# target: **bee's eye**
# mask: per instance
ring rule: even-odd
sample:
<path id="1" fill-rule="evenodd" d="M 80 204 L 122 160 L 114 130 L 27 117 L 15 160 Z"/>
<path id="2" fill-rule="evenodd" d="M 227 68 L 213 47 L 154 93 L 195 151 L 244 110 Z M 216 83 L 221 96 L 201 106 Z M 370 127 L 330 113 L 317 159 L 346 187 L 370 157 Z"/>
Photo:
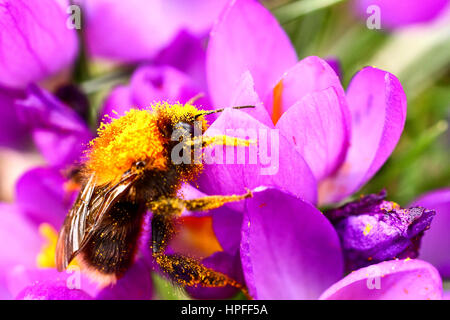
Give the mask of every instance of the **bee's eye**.
<path id="1" fill-rule="evenodd" d="M 141 169 L 145 168 L 146 164 L 146 162 L 144 161 L 139 161 L 135 163 L 136 170 L 137 169 Z"/>
<path id="2" fill-rule="evenodd" d="M 192 136 L 194 133 L 194 126 L 191 124 L 184 122 L 178 122 L 174 127 L 174 131 L 177 130 L 181 130 L 182 135 L 187 135 Z"/>

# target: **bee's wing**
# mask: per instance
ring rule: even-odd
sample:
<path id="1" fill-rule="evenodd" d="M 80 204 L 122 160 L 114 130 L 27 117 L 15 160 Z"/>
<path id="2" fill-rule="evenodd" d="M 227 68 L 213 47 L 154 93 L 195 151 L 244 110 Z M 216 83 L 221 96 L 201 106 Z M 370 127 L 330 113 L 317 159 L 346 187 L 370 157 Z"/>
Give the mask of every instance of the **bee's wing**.
<path id="1" fill-rule="evenodd" d="M 91 176 L 89 180 L 82 188 L 72 208 L 66 218 L 60 232 L 56 248 L 56 266 L 59 271 L 64 270 L 70 262 L 88 241 L 103 217 L 117 200 L 126 193 L 138 176 L 134 174 L 128 174 L 122 178 L 120 182 L 114 185 L 106 184 L 108 185 L 96 186 L 95 176 Z"/>

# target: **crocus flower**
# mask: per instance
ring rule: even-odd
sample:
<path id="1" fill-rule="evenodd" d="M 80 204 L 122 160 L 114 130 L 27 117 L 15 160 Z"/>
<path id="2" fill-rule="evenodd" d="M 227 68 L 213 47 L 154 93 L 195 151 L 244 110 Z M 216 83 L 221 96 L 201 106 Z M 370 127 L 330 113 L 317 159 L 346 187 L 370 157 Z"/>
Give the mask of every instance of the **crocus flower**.
<path id="1" fill-rule="evenodd" d="M 161 51 L 167 47 L 176 39 L 180 32 L 187 32 L 199 38 L 204 37 L 208 32 L 214 20 L 222 9 L 226 1 L 222 0 L 215 1 L 199 0 L 186 2 L 173 0 L 165 1 L 158 0 L 154 1 L 138 0 L 125 1 L 117 0 L 79 0 L 76 2 L 82 6 L 85 17 L 85 29 L 88 51 L 94 56 L 129 62 L 148 60 L 156 57 Z"/>
<path id="2" fill-rule="evenodd" d="M 321 203 L 333 203 L 341 200 L 357 191 L 374 175 L 387 159 L 395 147 L 400 137 L 406 117 L 406 96 L 397 78 L 388 72 L 371 67 L 365 68 L 356 74 L 345 94 L 337 75 L 325 61 L 317 57 L 308 57 L 298 62 L 295 51 L 285 33 L 271 14 L 256 1 L 236 0 L 230 2 L 213 29 L 207 51 L 207 76 L 210 96 L 214 105 L 227 106 L 236 105 L 236 95 L 245 93 L 256 106 L 257 110 L 248 109 L 247 113 L 268 127 L 278 129 L 288 142 L 304 159 L 311 170 L 319 186 L 319 199 Z M 205 172 L 206 185 L 213 185 L 215 177 L 208 178 L 210 170 L 227 170 L 228 166 L 209 166 Z M 237 191 L 233 179 L 219 179 L 223 182 L 215 189 L 230 185 L 230 191 Z M 291 169 L 290 175 L 299 178 L 303 175 Z M 236 118 L 233 122 L 236 126 L 247 127 Z M 280 148 L 282 155 L 287 148 Z M 306 185 L 301 190 L 308 189 Z"/>
<path id="3" fill-rule="evenodd" d="M 439 16 L 449 4 L 449 0 L 431 0 L 427 1 L 415 0 L 398 0 L 394 1 L 386 0 L 355 0 L 355 7 L 360 16 L 367 18 L 369 14 L 373 14 L 373 9 L 369 10 L 369 8 L 375 8 L 372 6 L 376 6 L 379 8 L 381 27 L 383 29 L 395 29 L 411 25 L 430 22 Z"/>
<path id="4" fill-rule="evenodd" d="M 423 237 L 420 254 L 420 258 L 433 264 L 439 271 L 442 277 L 450 278 L 450 253 L 448 249 L 450 246 L 450 239 L 448 229 L 450 225 L 450 189 L 448 188 L 437 190 L 425 194 L 415 201 L 413 202 L 412 206 L 423 206 L 435 210 L 436 214 L 432 226 L 429 231 L 428 230 Z"/>
<path id="5" fill-rule="evenodd" d="M 419 253 L 420 243 L 425 231 L 429 229 L 436 211 L 426 209 L 422 207 L 415 207 L 403 209 L 397 204 L 391 201 L 386 201 L 386 191 L 364 196 L 339 208 L 326 211 L 325 214 L 335 227 L 340 237 L 346 263 L 346 270 L 351 271 L 376 263 L 394 259 L 417 258 Z"/>
<path id="6" fill-rule="evenodd" d="M 0 0 L 0 20 L 2 24 L 0 35 L 0 70 L 0 84 L 10 87 L 22 88 L 30 83 L 39 81 L 70 66 L 77 54 L 78 46 L 76 30 L 68 28 L 66 23 L 69 17 L 66 11 L 69 5 L 68 1 L 62 0 L 22 1 Z"/>
<path id="7" fill-rule="evenodd" d="M 254 191 L 254 197 L 246 200 L 244 223 L 242 225 L 241 259 L 247 286 L 252 297 L 256 299 L 428 299 L 442 299 L 442 281 L 437 270 L 427 262 L 411 259 L 386 261 L 356 270 L 345 277 L 343 272 L 344 262 L 338 235 L 329 221 L 312 205 L 291 195 L 272 188 L 261 188 Z"/>
<path id="8" fill-rule="evenodd" d="M 238 0 L 230 2 L 213 29 L 207 52 L 207 76 L 210 96 L 213 104 L 222 106 L 255 105 L 255 109 L 241 110 L 227 110 L 220 115 L 209 130 L 220 133 L 230 128 L 278 129 L 280 133 L 278 172 L 271 176 L 260 175 L 261 165 L 234 165 L 214 164 L 206 166 L 198 184 L 202 192 L 209 194 L 229 194 L 245 192 L 245 188 L 252 189 L 261 185 L 273 186 L 315 204 L 317 200 L 316 189 L 319 184 L 319 200 L 323 203 L 335 203 L 354 193 L 371 178 L 387 159 L 394 148 L 402 132 L 406 116 L 406 97 L 398 80 L 390 73 L 371 67 L 365 68 L 355 75 L 346 94 L 337 75 L 325 61 L 317 57 L 308 57 L 298 62 L 295 51 L 281 27 L 268 11 L 255 1 Z M 215 232 L 222 246 L 232 252 L 239 249 L 243 207 L 229 206 L 213 213 Z"/>

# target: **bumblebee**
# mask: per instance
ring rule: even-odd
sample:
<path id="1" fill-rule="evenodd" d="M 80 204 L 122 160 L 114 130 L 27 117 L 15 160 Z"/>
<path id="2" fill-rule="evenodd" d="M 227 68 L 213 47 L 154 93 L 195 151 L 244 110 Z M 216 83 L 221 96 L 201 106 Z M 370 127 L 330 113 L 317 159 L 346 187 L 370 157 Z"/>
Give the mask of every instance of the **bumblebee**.
<path id="1" fill-rule="evenodd" d="M 223 136 L 203 137 L 202 133 L 207 129 L 206 115 L 224 110 L 206 111 L 200 110 L 190 103 L 184 104 L 171 104 L 163 102 L 153 104 L 149 110 L 130 110 L 124 116 L 114 119 L 109 123 L 100 125 L 97 137 L 91 141 L 86 151 L 86 157 L 79 171 L 81 178 L 81 189 L 75 202 L 68 214 L 60 231 L 56 249 L 56 264 L 59 271 L 64 270 L 75 257 L 82 268 L 95 277 L 103 285 L 113 284 L 130 268 L 136 257 L 139 238 L 142 234 L 145 214 L 148 210 L 152 211 L 150 248 L 154 259 L 162 271 L 178 284 L 185 286 L 199 285 L 213 287 L 231 285 L 245 291 L 244 286 L 225 275 L 204 266 L 194 258 L 179 254 L 165 254 L 168 244 L 174 235 L 176 221 L 184 209 L 192 211 L 203 211 L 217 208 L 229 202 L 239 201 L 252 196 L 250 192 L 244 195 L 212 196 L 190 200 L 182 200 L 177 194 L 183 183 L 194 181 L 203 168 L 201 161 L 175 163 L 172 158 L 173 151 L 180 143 L 189 150 L 192 156 L 198 146 L 202 149 L 212 145 L 248 146 L 251 142 L 247 140 Z M 194 136 L 195 124 L 199 127 L 200 134 Z"/>

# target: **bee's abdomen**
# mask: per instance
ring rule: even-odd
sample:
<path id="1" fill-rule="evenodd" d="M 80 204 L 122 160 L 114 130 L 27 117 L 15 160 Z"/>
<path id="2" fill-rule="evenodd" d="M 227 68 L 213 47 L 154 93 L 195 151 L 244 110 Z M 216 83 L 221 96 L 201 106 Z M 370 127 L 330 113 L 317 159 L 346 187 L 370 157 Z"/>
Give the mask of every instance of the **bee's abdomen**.
<path id="1" fill-rule="evenodd" d="M 142 227 L 145 210 L 145 205 L 131 201 L 121 200 L 116 203 L 108 212 L 108 216 L 104 219 L 99 227 L 94 232 L 88 243 L 81 252 L 83 261 L 90 270 L 94 271 L 104 277 L 116 279 L 121 277 L 133 262 L 137 251 L 139 235 Z"/>

